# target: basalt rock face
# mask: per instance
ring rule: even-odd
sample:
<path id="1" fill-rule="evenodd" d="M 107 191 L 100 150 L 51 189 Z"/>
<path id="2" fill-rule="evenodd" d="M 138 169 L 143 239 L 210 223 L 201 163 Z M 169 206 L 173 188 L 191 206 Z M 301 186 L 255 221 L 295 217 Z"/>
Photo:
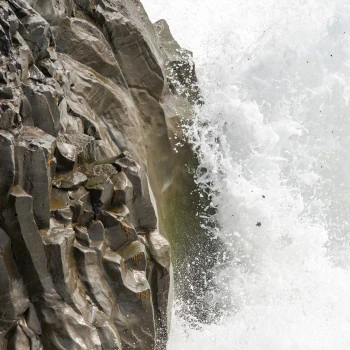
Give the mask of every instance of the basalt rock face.
<path id="1" fill-rule="evenodd" d="M 136 0 L 7 0 L 0 3 L 0 349 L 61 349 L 164 349 L 167 337 L 167 310 L 170 275 L 170 245 L 163 235 L 171 236 L 171 232 L 166 232 L 166 208 L 158 208 L 159 222 L 155 205 L 164 205 L 164 189 L 172 183 L 175 168 L 179 166 L 173 159 L 174 151 L 169 135 L 172 131 L 164 101 L 184 94 L 169 86 L 168 59 L 161 48 L 161 37 L 150 22 L 140 2 Z M 180 97 L 192 104 L 194 97 Z"/>
<path id="2" fill-rule="evenodd" d="M 171 36 L 167 23 L 161 20 L 152 26 L 139 0 L 0 0 L 0 350 L 11 349 L 80 349 L 164 349 L 167 341 L 168 316 L 167 312 L 170 277 L 170 246 L 164 235 L 172 242 L 184 241 L 174 248 L 177 276 L 185 272 L 176 261 L 186 255 L 188 260 L 199 254 L 205 267 L 208 255 L 202 243 L 205 236 L 195 215 L 199 199 L 190 195 L 196 185 L 187 168 L 195 159 L 188 145 L 176 152 L 176 140 L 183 137 L 180 125 L 180 118 L 190 118 L 194 103 L 201 103 L 190 53 L 181 49 Z M 195 267 L 184 285 L 190 293 L 199 294 L 201 277 Z M 191 245 L 191 237 L 199 242 Z"/>

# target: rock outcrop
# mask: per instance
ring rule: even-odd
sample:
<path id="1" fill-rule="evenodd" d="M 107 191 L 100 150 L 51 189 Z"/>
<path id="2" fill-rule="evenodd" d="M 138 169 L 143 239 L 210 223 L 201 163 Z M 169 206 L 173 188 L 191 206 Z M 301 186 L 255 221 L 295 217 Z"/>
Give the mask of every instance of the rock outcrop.
<path id="1" fill-rule="evenodd" d="M 197 209 L 189 194 L 196 185 L 184 164 L 194 159 L 188 146 L 179 158 L 174 150 L 177 137 L 181 137 L 180 117 L 190 117 L 193 103 L 200 103 L 194 68 L 189 52 L 181 49 L 173 39 L 165 21 L 151 24 L 139 0 L 7 0 L 0 3 L 0 349 L 90 350 L 95 349 L 164 349 L 167 338 L 167 311 L 170 276 L 170 246 L 164 235 L 172 241 L 188 223 L 187 232 L 199 230 L 200 222 L 190 219 Z M 185 254 L 184 246 L 174 254 Z"/>

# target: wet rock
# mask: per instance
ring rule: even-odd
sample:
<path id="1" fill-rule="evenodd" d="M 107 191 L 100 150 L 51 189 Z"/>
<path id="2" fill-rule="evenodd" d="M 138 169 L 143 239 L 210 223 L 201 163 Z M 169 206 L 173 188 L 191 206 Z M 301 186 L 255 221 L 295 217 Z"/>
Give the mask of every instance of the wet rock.
<path id="1" fill-rule="evenodd" d="M 74 230 L 76 234 L 76 238 L 79 244 L 83 245 L 81 246 L 89 247 L 90 245 L 90 241 L 88 232 L 86 227 L 77 225 L 75 225 L 74 228 Z"/>
<path id="2" fill-rule="evenodd" d="M 186 98 L 191 104 L 196 103 L 202 104 L 201 94 L 199 90 L 195 71 L 195 67 L 192 56 L 192 52 L 181 48 L 171 34 L 169 26 L 165 20 L 160 20 L 153 24 L 160 40 L 160 45 L 163 56 L 166 63 L 165 69 L 170 90 L 173 94 Z"/>
<path id="3" fill-rule="evenodd" d="M 70 199 L 67 191 L 56 188 L 52 188 L 51 193 L 50 206 L 50 210 L 64 209 L 68 206 Z"/>
<path id="4" fill-rule="evenodd" d="M 124 152 L 113 164 L 118 168 L 122 169 L 132 184 L 133 188 L 133 200 L 129 203 L 129 207 L 132 214 L 134 225 L 137 233 L 146 233 L 155 230 L 157 227 L 157 220 L 153 206 L 151 202 L 148 185 L 148 180 L 146 175 L 138 163 L 133 160 L 127 152 Z"/>
<path id="5" fill-rule="evenodd" d="M 139 236 L 141 240 L 144 244 L 152 257 L 157 263 L 163 267 L 168 271 L 170 270 L 170 245 L 168 241 L 161 235 L 160 235 L 158 231 L 155 231 Z"/>
<path id="6" fill-rule="evenodd" d="M 111 181 L 113 182 L 114 188 L 113 196 L 112 201 L 112 205 L 113 207 L 117 207 L 121 205 L 122 204 L 128 205 L 133 199 L 134 194 L 133 189 L 133 187 L 130 181 L 127 177 L 124 172 L 119 172 L 116 174 L 111 176 Z"/>
<path id="7" fill-rule="evenodd" d="M 62 223 L 67 225 L 73 222 L 73 214 L 71 209 L 69 208 L 63 208 L 65 209 L 61 209 L 51 210 L 51 217 L 55 218 L 58 221 Z"/>
<path id="8" fill-rule="evenodd" d="M 101 350 L 101 342 L 99 338 L 97 330 L 91 325 L 86 322 L 83 317 L 66 304 L 62 302 L 57 302 L 54 306 L 48 307 L 40 310 L 40 315 L 43 332 L 42 333 L 42 340 L 44 349 L 62 350 L 62 342 L 66 348 L 77 350 Z"/>
<path id="9" fill-rule="evenodd" d="M 106 34 L 112 39 L 110 43 L 113 49 L 129 87 L 135 87 L 150 91 L 158 100 L 162 92 L 164 84 L 163 72 L 160 64 L 161 60 L 159 52 L 155 44 L 154 46 L 151 38 L 154 37 L 154 33 L 146 14 L 138 2 L 123 2 L 114 0 L 112 3 L 101 1 L 101 5 L 94 9 L 94 16 Z M 134 59 L 134 65 L 130 65 L 130 59 Z M 137 71 L 133 68 L 138 67 Z"/>
<path id="10" fill-rule="evenodd" d="M 150 287 L 146 275 L 146 254 L 144 245 L 138 241 L 134 241 L 126 247 L 118 252 L 122 258 L 120 263 L 121 269 L 121 274 L 123 281 L 124 285 L 129 289 L 135 293 L 140 293 L 150 289 Z"/>
<path id="11" fill-rule="evenodd" d="M 159 101 L 168 96 L 163 59 L 170 59 L 159 48 L 159 39 L 140 2 L 119 0 L 93 2 L 82 0 L 9 0 L 0 4 L 0 164 L 0 348 L 17 349 L 83 350 L 122 349 L 165 349 L 156 339 L 160 335 L 166 344 L 165 324 L 168 287 L 169 251 L 167 241 L 156 232 L 157 221 L 150 194 L 147 173 L 155 185 L 157 199 L 161 198 L 165 184 L 172 183 L 167 177 L 170 166 L 163 166 L 171 158 L 165 114 Z"/>
<path id="12" fill-rule="evenodd" d="M 0 99 L 12 99 L 13 97 L 13 92 L 11 88 L 9 87 L 0 87 Z"/>
<path id="13" fill-rule="evenodd" d="M 61 21 L 60 26 L 55 29 L 56 44 L 59 50 L 67 53 L 76 60 L 90 67 L 100 74 L 111 79 L 120 85 L 126 87 L 126 84 L 118 63 L 108 42 L 100 30 L 83 18 L 66 18 L 65 20 Z M 87 35 L 90 39 L 88 42 L 86 39 Z"/>
<path id="14" fill-rule="evenodd" d="M 105 238 L 104 227 L 101 221 L 97 220 L 91 222 L 88 227 L 88 234 L 90 239 L 94 241 L 104 241 Z"/>
<path id="15" fill-rule="evenodd" d="M 55 218 L 58 221 L 67 224 L 74 222 L 73 215 L 75 220 L 80 216 L 81 206 L 78 208 L 79 210 L 74 211 L 75 206 L 71 206 L 71 200 L 69 199 L 68 192 L 64 190 L 53 188 L 51 192 L 50 207 L 51 213 L 51 217 Z M 73 207 L 73 211 L 72 208 Z"/>
<path id="16" fill-rule="evenodd" d="M 10 104 L 2 104 L 0 107 L 0 128 L 6 130 L 10 130 L 20 126 L 21 124 L 21 118 L 18 114 L 12 103 L 8 103 Z"/>
<path id="17" fill-rule="evenodd" d="M 117 175 L 115 168 L 111 165 L 96 165 L 91 167 L 85 167 L 83 171 L 87 174 L 88 180 L 84 186 L 90 192 L 91 202 L 97 214 L 101 209 L 109 209 L 112 204 L 113 195 L 114 191 L 114 185 L 111 179 L 112 176 Z"/>
<path id="18" fill-rule="evenodd" d="M 95 147 L 94 138 L 90 136 L 83 134 L 71 134 L 69 135 L 60 136 L 58 139 L 61 142 L 70 144 L 75 146 L 77 155 L 77 160 L 79 164 L 91 163 L 95 161 Z"/>
<path id="19" fill-rule="evenodd" d="M 56 187 L 60 189 L 71 190 L 75 190 L 85 183 L 86 183 L 87 179 L 86 175 L 80 172 L 74 171 L 69 171 L 71 172 L 61 173 L 57 173 L 54 178 L 52 184 Z"/>
<path id="20" fill-rule="evenodd" d="M 91 210 L 83 210 L 83 211 L 79 219 L 79 224 L 83 226 L 88 226 L 91 221 L 95 218 L 95 212 Z"/>
<path id="21" fill-rule="evenodd" d="M 122 316 L 117 321 L 118 329 L 123 342 L 126 348 L 145 349 L 153 349 L 155 346 L 155 340 L 151 335 L 154 331 L 154 325 L 153 314 L 149 290 L 147 290 L 147 282 L 144 283 L 145 290 L 140 293 L 136 293 L 125 286 L 122 274 L 121 264 L 124 264 L 122 256 L 112 251 L 107 251 L 103 258 L 104 274 L 114 296 L 118 301 L 118 305 Z M 124 258 L 133 258 L 135 262 L 142 261 L 138 256 L 140 246 L 137 245 L 128 250 L 129 255 L 124 255 Z M 123 275 L 125 276 L 125 264 Z M 141 270 L 141 275 L 144 276 L 144 274 Z"/>
<path id="22" fill-rule="evenodd" d="M 40 294 L 45 290 L 49 291 L 52 287 L 50 280 L 44 248 L 38 228 L 34 220 L 33 209 L 33 198 L 25 192 L 21 187 L 16 186 L 11 189 L 5 224 L 9 233 L 12 244 L 14 257 L 16 258 L 18 268 L 24 280 L 28 293 L 33 297 Z"/>
<path id="23" fill-rule="evenodd" d="M 23 330 L 20 325 L 17 325 L 10 337 L 7 344 L 7 349 L 10 350 L 15 350 L 20 349 L 27 350 L 31 350 L 30 340 L 28 338 Z"/>
<path id="24" fill-rule="evenodd" d="M 50 166 L 55 142 L 54 138 L 38 128 L 25 126 L 14 141 L 15 148 L 16 174 L 17 176 L 16 181 L 33 199 L 33 210 L 36 223 L 40 229 L 49 228 L 50 212 L 50 192 L 51 182 L 50 173 L 51 169 Z"/>
<path id="25" fill-rule="evenodd" d="M 77 190 L 71 191 L 68 192 L 69 196 L 72 200 L 78 200 L 84 203 L 85 204 L 90 201 L 90 198 L 89 193 L 85 188 L 81 186 Z"/>
<path id="26" fill-rule="evenodd" d="M 0 228 L 0 334 L 10 328 L 19 315 L 23 314 L 29 306 L 29 301 L 26 290 L 23 284 L 21 276 L 18 271 L 16 264 L 13 258 L 10 239 L 4 231 Z"/>
<path id="27" fill-rule="evenodd" d="M 10 190 L 14 183 L 15 179 L 15 168 L 16 170 L 14 155 L 14 149 L 13 142 L 14 138 L 12 134 L 4 130 L 0 130 L 0 159 L 2 160 L 1 167 L 1 172 L 2 176 L 0 178 L 0 195 L 2 199 L 6 199 L 8 196 Z M 0 204 L 1 211 L 6 205 L 6 201 L 1 199 Z"/>
<path id="28" fill-rule="evenodd" d="M 95 140 L 95 147 L 96 151 L 95 152 L 96 162 L 98 163 L 107 161 L 115 156 L 115 150 L 114 150 L 107 144 L 101 140 L 97 140 L 96 142 Z M 120 153 L 119 151 L 118 154 Z"/>
<path id="29" fill-rule="evenodd" d="M 101 140 L 101 134 L 100 129 L 98 124 L 90 114 L 86 109 L 82 109 L 78 104 L 73 102 L 69 99 L 67 102 L 67 111 L 74 116 L 74 117 L 79 118 L 82 123 L 84 132 L 87 135 L 94 137 L 95 140 Z"/>
<path id="30" fill-rule="evenodd" d="M 99 213 L 98 218 L 104 225 L 106 234 L 108 239 L 111 250 L 118 251 L 122 249 L 128 245 L 132 242 L 139 239 L 131 222 L 130 217 L 129 211 L 126 206 L 121 206 L 118 210 L 110 211 L 104 211 L 104 210 Z"/>
<path id="31" fill-rule="evenodd" d="M 41 85 L 39 86 L 27 85 L 23 84 L 22 89 L 25 96 L 28 100 L 30 104 L 32 112 L 31 114 L 31 118 L 34 126 L 40 127 L 44 131 L 49 134 L 53 136 L 57 136 L 59 127 L 60 113 L 57 102 L 56 93 L 52 88 L 46 85 L 45 86 Z"/>
<path id="32" fill-rule="evenodd" d="M 112 181 L 107 177 L 103 178 L 103 177 L 94 176 L 89 178 L 84 187 L 89 190 L 93 207 L 98 211 L 104 208 L 109 208 L 111 205 L 113 194 L 114 187 Z"/>
<path id="33" fill-rule="evenodd" d="M 98 255 L 94 249 L 83 246 L 76 242 L 74 244 L 74 254 L 80 279 L 84 284 L 87 289 L 88 294 L 97 306 L 109 317 L 113 318 L 113 315 L 119 312 L 116 302 L 103 276 L 101 269 Z"/>
<path id="34" fill-rule="evenodd" d="M 57 162 L 57 171 L 66 171 L 73 170 L 74 165 L 77 159 L 77 152 L 76 147 L 70 144 L 59 142 L 57 142 L 55 151 L 55 155 Z"/>
<path id="35" fill-rule="evenodd" d="M 39 336 L 37 336 L 33 330 L 28 326 L 24 317 L 23 317 L 19 320 L 19 324 L 22 330 L 26 336 L 29 340 L 31 348 L 30 346 L 30 349 L 33 350 L 43 350 L 43 347 Z"/>
<path id="36" fill-rule="evenodd" d="M 62 226 L 55 227 L 48 231 L 43 236 L 43 240 L 46 254 L 48 258 L 48 267 L 53 278 L 53 282 L 58 293 L 64 300 L 72 306 L 74 306 L 70 296 L 74 293 L 75 284 L 71 282 L 75 279 L 72 278 L 74 261 L 73 256 L 73 245 L 75 237 L 75 233 L 73 229 Z"/>
<path id="37" fill-rule="evenodd" d="M 76 200 L 71 200 L 69 203 L 69 208 L 72 214 L 72 221 L 73 223 L 77 223 L 79 220 L 83 212 L 84 204 L 82 201 Z"/>
<path id="38" fill-rule="evenodd" d="M 33 305 L 34 304 L 30 304 L 26 315 L 26 322 L 28 326 L 31 329 L 38 335 L 41 335 L 42 331 L 41 330 L 41 326 L 40 321 L 38 317 L 37 313 Z"/>

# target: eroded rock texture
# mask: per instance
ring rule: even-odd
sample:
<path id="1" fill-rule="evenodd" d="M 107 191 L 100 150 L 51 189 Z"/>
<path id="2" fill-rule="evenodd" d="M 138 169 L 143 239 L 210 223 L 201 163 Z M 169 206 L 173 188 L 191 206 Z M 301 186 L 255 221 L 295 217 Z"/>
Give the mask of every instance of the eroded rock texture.
<path id="1" fill-rule="evenodd" d="M 185 166 L 194 159 L 189 147 L 183 149 L 179 157 L 174 150 L 177 138 L 181 138 L 180 117 L 189 117 L 194 103 L 200 103 L 199 91 L 194 87 L 196 79 L 190 53 L 181 49 L 171 36 L 166 22 L 161 21 L 152 26 L 139 0 L 0 0 L 0 350 L 11 349 L 84 350 L 103 349 L 164 349 L 167 337 L 167 309 L 170 274 L 170 246 L 164 235 L 172 239 L 181 234 L 185 237 L 178 253 L 187 254 L 190 239 L 185 234 L 201 233 L 199 222 L 194 219 L 197 199 L 190 196 L 195 182 Z M 208 255 L 193 244 L 191 250 L 205 262 Z M 191 290 L 197 293 L 196 283 L 192 283 Z M 155 202 L 159 208 L 157 221 Z"/>
<path id="2" fill-rule="evenodd" d="M 10 0 L 0 2 L 0 228 L 0 349 L 164 349 L 167 330 L 167 308 L 170 262 L 170 245 L 158 231 L 156 212 L 151 199 L 147 173 L 149 167 L 159 166 L 157 156 L 150 154 L 160 145 L 170 152 L 165 116 L 161 112 L 160 99 L 166 89 L 163 60 L 159 47 L 159 40 L 139 1 L 39 1 Z"/>

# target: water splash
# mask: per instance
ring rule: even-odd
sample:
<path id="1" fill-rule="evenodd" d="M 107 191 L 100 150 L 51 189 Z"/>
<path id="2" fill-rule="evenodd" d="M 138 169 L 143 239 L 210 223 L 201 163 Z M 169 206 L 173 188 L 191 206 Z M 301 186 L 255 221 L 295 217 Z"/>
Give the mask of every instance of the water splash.
<path id="1" fill-rule="evenodd" d="M 200 159 L 199 182 L 204 186 L 209 186 L 213 194 L 212 205 L 217 208 L 217 219 L 221 224 L 220 234 L 231 254 L 229 262 L 217 268 L 217 281 L 221 292 L 212 297 L 214 303 L 227 311 L 218 323 L 193 329 L 175 314 L 168 349 L 210 349 L 265 350 L 348 349 L 350 345 L 350 223 L 350 158 L 347 153 L 350 148 L 349 90 L 350 86 L 350 3 L 336 0 L 259 1 L 255 0 L 237 1 L 219 0 L 215 2 L 194 0 L 177 2 L 148 0 L 144 4 L 157 17 L 166 17 L 180 42 L 193 50 L 205 103 L 187 132 Z"/>

